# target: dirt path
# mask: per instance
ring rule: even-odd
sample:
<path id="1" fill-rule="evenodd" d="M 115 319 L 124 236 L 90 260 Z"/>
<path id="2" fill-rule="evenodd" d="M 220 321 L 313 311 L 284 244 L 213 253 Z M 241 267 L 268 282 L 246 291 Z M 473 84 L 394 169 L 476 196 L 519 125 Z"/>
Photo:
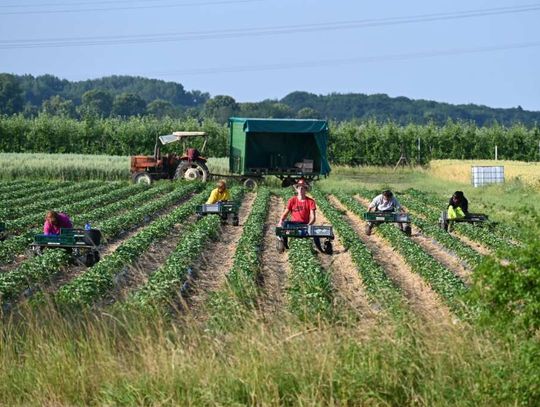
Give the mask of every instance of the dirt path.
<path id="1" fill-rule="evenodd" d="M 428 253 L 457 276 L 468 284 L 470 283 L 471 274 L 471 270 L 465 267 L 462 261 L 457 256 L 446 249 L 431 237 L 423 235 L 421 230 L 413 226 L 411 239 L 423 248 L 423 250 Z"/>
<path id="2" fill-rule="evenodd" d="M 419 275 L 413 272 L 402 257 L 381 237 L 377 233 L 367 236 L 365 232 L 366 223 L 353 213 L 351 212 L 334 197 L 330 197 L 331 203 L 337 208 L 345 212 L 348 220 L 357 233 L 359 237 L 371 251 L 376 262 L 382 266 L 390 278 L 402 289 L 409 304 L 416 314 L 428 321 L 432 321 L 439 322 L 443 321 L 447 322 L 452 320 L 451 312 L 439 297 Z"/>
<path id="3" fill-rule="evenodd" d="M 253 193 L 248 193 L 244 198 L 239 213 L 239 226 L 223 225 L 218 241 L 210 243 L 208 248 L 203 253 L 201 257 L 192 268 L 192 274 L 194 277 L 191 282 L 189 291 L 185 301 L 192 314 L 197 320 L 204 316 L 204 306 L 208 298 L 210 293 L 217 291 L 222 287 L 225 282 L 226 276 L 233 264 L 233 259 L 237 245 L 243 231 L 243 226 L 251 210 L 252 205 L 256 195 Z"/>
<path id="4" fill-rule="evenodd" d="M 282 253 L 278 253 L 276 249 L 276 237 L 274 227 L 278 222 L 284 207 L 283 200 L 273 194 L 270 199 L 269 209 L 264 228 L 264 237 L 261 255 L 262 269 L 258 277 L 258 283 L 263 287 L 263 293 L 259 299 L 259 308 L 264 315 L 267 315 L 278 312 L 284 308 L 285 298 L 284 292 L 290 271 L 287 252 Z"/>
<path id="5" fill-rule="evenodd" d="M 465 236 L 456 232 L 452 231 L 451 233 L 459 239 L 465 244 L 467 245 L 480 254 L 484 256 L 488 256 L 492 254 L 491 250 L 490 250 L 485 246 L 480 243 L 476 242 Z"/>
<path id="6" fill-rule="evenodd" d="M 374 316 L 374 311 L 371 307 L 360 275 L 357 267 L 353 261 L 350 252 L 346 250 L 339 238 L 339 236 L 334 230 L 335 238 L 333 241 L 333 255 L 324 254 L 317 250 L 318 259 L 325 270 L 330 273 L 332 285 L 336 293 L 336 299 L 340 299 L 351 308 L 364 316 Z M 321 211 L 318 210 L 316 223 L 327 225 L 331 224 Z"/>

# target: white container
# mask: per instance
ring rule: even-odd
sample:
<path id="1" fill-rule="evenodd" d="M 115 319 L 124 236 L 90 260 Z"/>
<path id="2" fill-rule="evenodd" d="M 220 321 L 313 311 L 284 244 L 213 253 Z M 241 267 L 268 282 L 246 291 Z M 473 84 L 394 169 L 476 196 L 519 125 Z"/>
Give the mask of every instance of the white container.
<path id="1" fill-rule="evenodd" d="M 472 186 L 477 187 L 495 183 L 504 183 L 504 166 L 471 166 L 472 176 Z"/>

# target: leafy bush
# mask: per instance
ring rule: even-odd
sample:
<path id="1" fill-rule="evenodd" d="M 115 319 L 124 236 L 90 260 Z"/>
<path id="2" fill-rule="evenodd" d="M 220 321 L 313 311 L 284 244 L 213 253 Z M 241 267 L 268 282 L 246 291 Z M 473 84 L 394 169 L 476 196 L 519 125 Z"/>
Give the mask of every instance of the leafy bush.
<path id="1" fill-rule="evenodd" d="M 540 329 L 540 242 L 538 235 L 540 228 L 536 226 L 522 245 L 508 248 L 504 253 L 504 260 L 502 254 L 485 259 L 476 269 L 473 278 L 473 285 L 468 296 L 471 305 L 478 308 L 480 322 L 503 329 L 514 328 L 532 335 Z M 540 223 L 540 216 L 535 215 L 536 225 Z"/>

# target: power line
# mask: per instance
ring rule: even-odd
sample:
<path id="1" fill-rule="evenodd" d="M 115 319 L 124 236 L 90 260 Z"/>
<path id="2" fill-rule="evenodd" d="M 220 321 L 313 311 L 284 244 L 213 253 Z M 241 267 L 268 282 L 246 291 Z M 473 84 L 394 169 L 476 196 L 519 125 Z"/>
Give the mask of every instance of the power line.
<path id="1" fill-rule="evenodd" d="M 241 3 L 249 3 L 263 1 L 261 0 L 229 0 L 207 1 L 206 0 L 188 3 L 174 4 L 157 4 L 149 5 L 114 7 L 81 8 L 77 9 L 39 10 L 10 11 L 0 12 L 0 15 L 11 15 L 52 14 L 72 13 L 89 12 L 115 11 L 134 10 L 147 9 L 170 8 L 189 7 L 211 5 L 223 5 Z"/>
<path id="2" fill-rule="evenodd" d="M 421 51 L 406 53 L 381 55 L 377 56 L 364 56 L 351 58 L 316 60 L 286 63 L 221 67 L 191 69 L 155 72 L 137 73 L 140 75 L 153 75 L 160 76 L 183 75 L 199 75 L 248 72 L 313 68 L 332 66 L 337 66 L 384 62 L 403 61 L 436 57 L 486 53 L 506 50 L 531 48 L 540 47 L 540 41 L 535 42 L 531 42 L 469 48 L 459 48 L 443 50 L 435 50 Z"/>
<path id="3" fill-rule="evenodd" d="M 168 33 L 125 35 L 66 38 L 0 40 L 0 49 L 50 48 L 61 47 L 108 45 L 123 45 L 147 43 L 157 43 L 239 38 L 244 37 L 283 35 L 288 34 L 330 31 L 388 26 L 451 20 L 529 12 L 540 11 L 540 4 L 470 10 L 446 13 L 427 14 L 403 17 L 395 17 L 307 24 L 267 27 L 256 27 L 252 28 L 215 30 L 188 32 Z"/>
<path id="4" fill-rule="evenodd" d="M 138 3 L 161 2 L 166 0 L 103 0 L 101 1 L 76 1 L 65 3 L 60 2 L 50 3 L 41 3 L 37 4 L 33 3 L 25 4 L 12 4 L 4 5 L 0 4 L 0 8 L 22 8 L 43 7 L 74 6 L 93 5 L 102 4 L 111 5 L 116 3 L 127 4 Z"/>

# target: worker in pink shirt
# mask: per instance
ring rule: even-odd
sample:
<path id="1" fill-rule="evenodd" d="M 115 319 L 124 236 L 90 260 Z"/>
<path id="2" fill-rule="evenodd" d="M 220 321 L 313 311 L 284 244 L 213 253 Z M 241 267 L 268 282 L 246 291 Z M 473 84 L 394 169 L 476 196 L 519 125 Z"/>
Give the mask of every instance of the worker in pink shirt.
<path id="1" fill-rule="evenodd" d="M 60 235 L 60 228 L 73 228 L 72 222 L 67 214 L 59 212 L 53 211 L 49 211 L 46 216 L 43 231 L 44 235 Z"/>

